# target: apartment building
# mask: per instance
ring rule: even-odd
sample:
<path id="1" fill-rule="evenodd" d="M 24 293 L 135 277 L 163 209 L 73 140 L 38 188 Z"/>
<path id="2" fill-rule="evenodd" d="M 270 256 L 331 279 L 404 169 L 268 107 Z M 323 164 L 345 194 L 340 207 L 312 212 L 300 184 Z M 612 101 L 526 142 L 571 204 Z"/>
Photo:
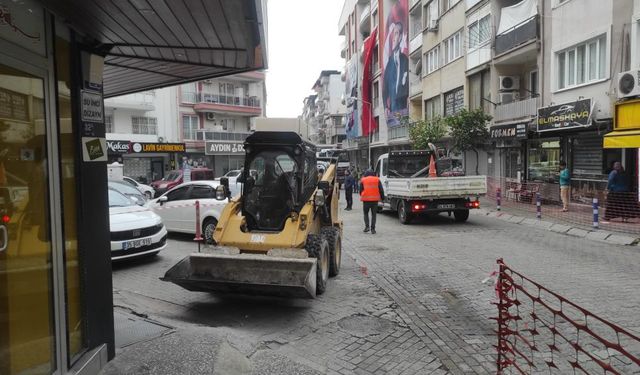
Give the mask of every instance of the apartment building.
<path id="1" fill-rule="evenodd" d="M 340 143 L 346 138 L 345 129 L 345 120 L 346 108 L 343 100 L 345 89 L 345 83 L 340 72 L 335 70 L 327 70 L 321 72 L 318 78 L 312 88 L 316 94 L 316 99 L 314 103 L 316 107 L 316 129 L 317 143 L 337 146 Z"/>
<path id="2" fill-rule="evenodd" d="M 105 123 L 109 164 L 116 162 L 123 164 L 123 174 L 144 182 L 149 182 L 162 178 L 168 170 L 175 168 L 179 155 L 185 151 L 184 145 L 181 141 L 175 119 L 177 118 L 176 87 L 171 87 L 105 99 Z"/>
<path id="3" fill-rule="evenodd" d="M 186 152 L 183 156 L 190 165 L 212 168 L 216 176 L 221 176 L 230 170 L 239 169 L 243 165 L 244 159 L 243 142 L 255 127 L 255 117 L 265 117 L 265 107 L 266 89 L 264 72 L 249 72 L 221 78 L 202 81 L 183 85 L 178 88 L 177 104 L 178 110 L 177 120 L 180 140 L 186 145 Z"/>
<path id="4" fill-rule="evenodd" d="M 620 96 L 618 73 L 637 70 L 640 65 L 640 1 L 587 0 L 409 0 L 407 5 L 409 72 L 410 80 L 407 121 L 390 126 L 381 107 L 382 85 L 380 78 L 384 69 L 384 52 L 376 48 L 372 69 L 373 116 L 380 125 L 369 141 L 347 125 L 347 145 L 357 157 L 365 154 L 368 147 L 387 150 L 409 144 L 408 131 L 414 119 L 453 115 L 463 108 L 481 108 L 494 117 L 489 126 L 490 139 L 482 148 L 478 161 L 472 152 L 464 157 L 466 170 L 470 174 L 477 161 L 481 173 L 508 183 L 537 182 L 543 198 L 559 199 L 557 170 L 560 160 L 566 160 L 573 175 L 573 199 L 588 201 L 595 191 L 604 189 L 608 172 L 614 160 L 620 160 L 637 175 L 635 166 L 639 154 L 630 148 L 603 148 L 603 137 L 613 128 L 614 102 L 633 98 L 633 93 Z M 365 21 L 375 8 L 378 15 L 375 24 L 384 29 L 390 16 L 384 9 L 404 2 L 388 0 L 370 2 L 346 1 L 340 23 L 340 33 L 345 36 L 346 81 L 353 75 L 357 84 L 363 85 L 363 64 L 353 64 L 350 44 L 362 42 L 352 36 L 354 15 Z M 384 45 L 385 30 L 378 32 L 376 46 Z M 374 21 L 355 24 L 355 31 L 367 25 L 372 31 Z M 361 86 L 354 91 L 362 98 Z M 350 72 L 353 65 L 357 67 L 355 75 Z M 355 33 L 366 39 L 368 33 Z M 363 124 L 351 121 L 361 130 Z M 352 118 L 362 119 L 361 112 Z M 363 55 L 356 58 L 361 63 Z"/>
<path id="5" fill-rule="evenodd" d="M 316 103 L 317 97 L 318 95 L 314 94 L 310 95 L 303 100 L 303 107 L 302 114 L 301 118 L 304 125 L 306 127 L 309 140 L 317 145 L 319 142 L 319 123 L 317 114 L 318 110 Z"/>

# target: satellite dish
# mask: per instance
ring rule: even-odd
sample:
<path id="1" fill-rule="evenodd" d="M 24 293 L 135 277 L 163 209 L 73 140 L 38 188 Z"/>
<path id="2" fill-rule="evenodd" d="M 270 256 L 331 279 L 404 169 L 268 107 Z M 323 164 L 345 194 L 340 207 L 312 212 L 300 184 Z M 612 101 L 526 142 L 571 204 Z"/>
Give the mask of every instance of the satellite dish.
<path id="1" fill-rule="evenodd" d="M 421 74 L 422 66 L 422 62 L 423 61 L 419 60 L 416 62 L 415 69 L 414 68 L 416 75 L 420 75 Z"/>

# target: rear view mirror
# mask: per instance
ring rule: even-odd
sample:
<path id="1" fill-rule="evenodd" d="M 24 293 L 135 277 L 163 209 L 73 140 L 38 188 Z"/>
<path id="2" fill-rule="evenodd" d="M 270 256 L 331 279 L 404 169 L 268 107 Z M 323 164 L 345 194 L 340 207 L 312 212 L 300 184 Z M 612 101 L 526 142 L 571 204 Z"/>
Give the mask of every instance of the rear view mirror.
<path id="1" fill-rule="evenodd" d="M 223 185 L 222 184 L 216 187 L 216 189 L 215 194 L 216 192 L 216 200 L 222 201 L 223 200 L 227 198 L 227 188 Z"/>
<path id="2" fill-rule="evenodd" d="M 160 197 L 159 197 L 157 201 L 160 205 L 162 205 L 166 202 L 168 201 L 168 197 L 165 195 Z"/>

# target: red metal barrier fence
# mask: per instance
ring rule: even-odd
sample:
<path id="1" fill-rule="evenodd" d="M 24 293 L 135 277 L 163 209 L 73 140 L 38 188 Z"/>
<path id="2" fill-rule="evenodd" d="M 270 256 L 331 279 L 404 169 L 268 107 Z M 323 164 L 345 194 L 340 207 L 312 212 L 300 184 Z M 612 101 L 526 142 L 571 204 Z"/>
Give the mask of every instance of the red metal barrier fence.
<path id="1" fill-rule="evenodd" d="M 564 374 L 640 374 L 640 337 L 594 314 L 544 287 L 510 268 L 499 258 L 499 273 L 496 287 L 498 312 L 498 329 L 497 362 L 498 374 L 528 374 L 541 373 Z"/>
<path id="2" fill-rule="evenodd" d="M 541 202 L 541 213 L 542 219 L 552 219 L 578 226 L 589 228 L 593 227 L 593 198 L 597 198 L 599 203 L 599 225 L 601 229 L 640 235 L 640 206 L 637 192 L 630 192 L 608 193 L 603 190 L 593 190 L 586 193 L 572 188 L 569 208 L 568 212 L 563 213 L 559 185 L 546 183 L 532 182 L 517 182 L 502 178 L 496 178 L 488 177 L 488 185 L 487 198 L 490 202 L 489 208 L 496 208 L 497 204 L 496 199 L 500 188 L 501 202 L 501 209 L 521 211 L 525 216 L 535 217 L 536 211 L 536 196 L 540 194 Z"/>

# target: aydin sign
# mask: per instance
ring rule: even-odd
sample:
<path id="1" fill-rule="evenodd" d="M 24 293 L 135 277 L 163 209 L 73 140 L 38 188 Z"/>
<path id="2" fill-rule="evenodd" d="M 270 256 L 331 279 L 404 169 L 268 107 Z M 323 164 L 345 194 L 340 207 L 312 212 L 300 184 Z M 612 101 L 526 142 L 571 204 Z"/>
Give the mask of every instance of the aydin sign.
<path id="1" fill-rule="evenodd" d="M 215 142 L 211 142 L 207 141 L 205 145 L 205 155 L 233 155 L 244 154 L 244 147 L 242 143 L 235 143 Z"/>

